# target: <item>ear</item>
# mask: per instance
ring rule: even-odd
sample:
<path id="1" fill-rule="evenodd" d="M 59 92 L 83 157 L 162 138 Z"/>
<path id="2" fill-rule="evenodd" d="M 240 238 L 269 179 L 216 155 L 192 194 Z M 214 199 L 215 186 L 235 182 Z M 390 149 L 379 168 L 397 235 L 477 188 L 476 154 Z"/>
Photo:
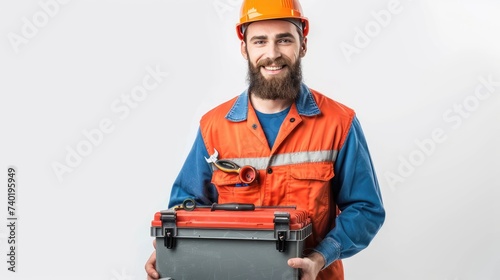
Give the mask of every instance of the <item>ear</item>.
<path id="1" fill-rule="evenodd" d="M 304 37 L 303 40 L 302 44 L 301 42 L 300 52 L 299 54 L 301 58 L 305 56 L 307 51 L 307 37 Z"/>
<path id="2" fill-rule="evenodd" d="M 248 55 L 246 47 L 246 43 L 242 40 L 241 43 L 240 49 L 241 47 L 241 53 L 243 57 L 247 60 L 248 60 Z"/>

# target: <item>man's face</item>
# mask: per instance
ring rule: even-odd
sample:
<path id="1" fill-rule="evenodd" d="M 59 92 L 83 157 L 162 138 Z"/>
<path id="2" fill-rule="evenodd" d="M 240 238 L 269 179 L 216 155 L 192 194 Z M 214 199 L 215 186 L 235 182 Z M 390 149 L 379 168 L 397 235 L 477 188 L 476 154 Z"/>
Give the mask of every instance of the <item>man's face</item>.
<path id="1" fill-rule="evenodd" d="M 264 99 L 294 99 L 298 93 L 302 79 L 300 60 L 306 53 L 306 39 L 301 41 L 297 27 L 288 21 L 278 20 L 268 20 L 251 23 L 246 30 L 246 42 L 242 42 L 241 49 L 243 56 L 248 60 L 249 70 L 248 76 L 250 84 L 249 89 L 251 93 Z"/>

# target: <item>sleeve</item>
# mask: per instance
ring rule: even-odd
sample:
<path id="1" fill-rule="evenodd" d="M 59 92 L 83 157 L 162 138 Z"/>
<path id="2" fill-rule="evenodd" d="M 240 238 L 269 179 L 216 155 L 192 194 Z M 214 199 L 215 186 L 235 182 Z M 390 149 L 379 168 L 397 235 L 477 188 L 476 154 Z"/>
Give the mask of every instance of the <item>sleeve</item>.
<path id="1" fill-rule="evenodd" d="M 335 176 L 331 182 L 336 202 L 341 212 L 336 218 L 335 226 L 314 250 L 325 256 L 326 267 L 336 260 L 352 256 L 367 247 L 381 227 L 385 219 L 385 212 L 377 179 L 369 153 L 368 147 L 358 119 L 355 117 L 352 123 L 344 144 L 340 150 L 334 166 L 335 170 Z"/>
<path id="2" fill-rule="evenodd" d="M 217 201 L 217 193 L 211 181 L 213 171 L 209 163 L 204 159 L 209 157 L 208 152 L 204 143 L 200 130 L 198 130 L 196 138 L 193 145 L 181 170 L 173 184 L 171 191 L 169 203 L 169 208 L 180 204 L 187 198 L 193 198 L 199 205 L 209 205 Z"/>

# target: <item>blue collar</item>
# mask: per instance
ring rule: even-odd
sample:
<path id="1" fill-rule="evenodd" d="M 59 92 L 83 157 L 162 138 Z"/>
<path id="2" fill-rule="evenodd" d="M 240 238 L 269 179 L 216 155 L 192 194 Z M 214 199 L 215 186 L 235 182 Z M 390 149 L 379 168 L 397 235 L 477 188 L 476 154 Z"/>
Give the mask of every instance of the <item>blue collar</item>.
<path id="1" fill-rule="evenodd" d="M 312 116 L 320 114 L 320 109 L 315 101 L 311 92 L 305 84 L 301 84 L 300 91 L 295 102 L 297 108 L 297 112 L 301 115 L 308 116 Z M 235 122 L 245 121 L 247 119 L 248 103 L 248 88 L 239 96 L 227 114 L 225 119 Z"/>

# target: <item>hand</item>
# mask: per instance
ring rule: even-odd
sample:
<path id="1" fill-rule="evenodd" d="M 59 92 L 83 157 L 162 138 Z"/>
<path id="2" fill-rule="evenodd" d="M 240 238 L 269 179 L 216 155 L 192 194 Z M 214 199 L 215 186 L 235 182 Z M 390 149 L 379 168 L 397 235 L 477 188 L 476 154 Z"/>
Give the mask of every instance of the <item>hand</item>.
<path id="1" fill-rule="evenodd" d="M 159 279 L 159 275 L 157 271 L 156 270 L 156 239 L 153 240 L 153 245 L 155 249 L 148 260 L 145 266 L 145 269 L 148 276 L 147 280 L 154 280 Z"/>
<path id="2" fill-rule="evenodd" d="M 307 257 L 303 258 L 292 258 L 288 260 L 288 265 L 293 268 L 298 268 L 302 270 L 301 280 L 315 280 L 318 274 L 325 265 L 325 260 L 321 254 L 315 252 Z"/>

